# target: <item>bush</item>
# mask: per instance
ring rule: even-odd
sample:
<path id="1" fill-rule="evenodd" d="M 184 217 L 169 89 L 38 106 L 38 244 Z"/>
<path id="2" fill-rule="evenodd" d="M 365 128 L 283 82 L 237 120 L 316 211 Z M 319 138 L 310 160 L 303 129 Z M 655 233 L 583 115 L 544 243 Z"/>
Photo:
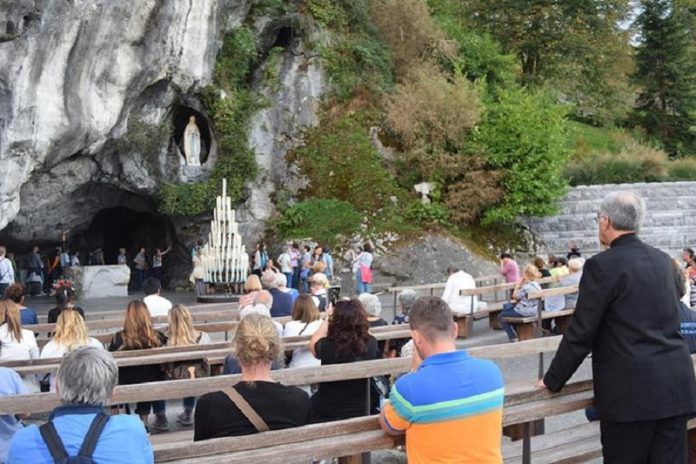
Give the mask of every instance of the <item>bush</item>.
<path id="1" fill-rule="evenodd" d="M 382 166 L 380 156 L 370 141 L 367 128 L 374 122 L 366 112 L 358 112 L 351 115 L 345 114 L 334 121 L 326 120 L 318 127 L 310 131 L 306 137 L 306 145 L 290 154 L 288 158 L 292 161 L 297 161 L 301 173 L 307 177 L 308 185 L 301 193 L 303 198 L 314 198 L 337 199 L 350 203 L 358 212 L 376 212 L 389 203 L 391 196 L 398 196 L 398 190 L 391 174 Z"/>
<path id="2" fill-rule="evenodd" d="M 397 74 L 401 77 L 405 76 L 411 68 L 421 61 L 429 51 L 441 50 L 446 53 L 445 41 L 442 32 L 434 23 L 425 0 L 373 0 L 371 4 L 370 12 L 372 20 L 379 31 L 379 34 L 388 45 L 392 55 Z"/>
<path id="3" fill-rule="evenodd" d="M 387 109 L 387 119 L 389 124 L 400 136 L 405 145 L 411 148 L 417 145 L 434 146 L 455 149 L 463 145 L 464 140 L 469 131 L 480 120 L 481 110 L 478 92 L 473 85 L 462 76 L 455 76 L 450 80 L 433 65 L 423 64 L 413 70 L 404 84 L 397 86 L 397 92 L 388 98 Z"/>
<path id="4" fill-rule="evenodd" d="M 479 128 L 476 138 L 493 169 L 501 171 L 500 183 L 505 193 L 502 201 L 484 213 L 484 223 L 513 221 L 520 215 L 541 216 L 553 213 L 556 209 L 555 201 L 565 193 L 566 179 L 562 176 L 567 157 L 565 126 L 565 110 L 554 102 L 550 95 L 512 87 L 498 92 L 497 99 L 487 105 L 485 118 Z"/>
<path id="5" fill-rule="evenodd" d="M 299 203 L 283 211 L 282 216 L 275 224 L 279 235 L 287 239 L 295 239 L 312 238 L 320 243 L 332 246 L 336 245 L 340 236 L 349 237 L 359 231 L 362 217 L 348 202 L 332 199 L 311 199 Z"/>
<path id="6" fill-rule="evenodd" d="M 627 144 L 620 153 L 601 153 L 588 156 L 575 160 L 568 165 L 565 171 L 571 185 L 584 185 L 676 181 L 687 181 L 696 180 L 696 160 L 688 158 L 684 159 L 670 160 L 666 152 L 639 143 L 634 141 Z"/>
<path id="7" fill-rule="evenodd" d="M 668 161 L 667 166 L 669 180 L 674 181 L 692 181 L 696 180 L 696 159 L 692 158 L 684 158 L 671 161 Z"/>
<path id="8" fill-rule="evenodd" d="M 450 210 L 441 203 L 435 202 L 428 204 L 423 204 L 419 199 L 410 203 L 405 209 L 404 214 L 404 218 L 417 224 L 425 226 L 432 225 L 438 225 L 448 227 L 452 225 L 449 220 L 450 216 Z"/>

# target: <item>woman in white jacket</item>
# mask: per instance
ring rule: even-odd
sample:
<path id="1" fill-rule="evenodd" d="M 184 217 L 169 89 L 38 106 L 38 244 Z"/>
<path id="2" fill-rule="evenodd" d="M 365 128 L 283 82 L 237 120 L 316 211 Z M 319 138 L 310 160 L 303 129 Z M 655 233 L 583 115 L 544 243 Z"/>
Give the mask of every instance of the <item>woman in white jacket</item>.
<path id="1" fill-rule="evenodd" d="M 34 359 L 39 357 L 39 350 L 34 333 L 29 330 L 22 329 L 21 322 L 21 318 L 19 305 L 10 300 L 2 300 L 0 303 L 0 321 L 2 321 L 0 328 L 0 360 L 4 361 L 25 360 Z M 36 375 L 31 375 L 23 376 L 22 379 L 29 392 L 37 392 L 40 390 Z"/>
<path id="2" fill-rule="evenodd" d="M 56 324 L 56 330 L 52 339 L 42 348 L 40 358 L 61 358 L 69 352 L 80 346 L 92 346 L 104 349 L 103 344 L 95 338 L 88 336 L 88 330 L 82 316 L 75 309 L 65 308 L 59 315 Z M 53 376 L 51 376 L 51 390 L 54 390 Z"/>

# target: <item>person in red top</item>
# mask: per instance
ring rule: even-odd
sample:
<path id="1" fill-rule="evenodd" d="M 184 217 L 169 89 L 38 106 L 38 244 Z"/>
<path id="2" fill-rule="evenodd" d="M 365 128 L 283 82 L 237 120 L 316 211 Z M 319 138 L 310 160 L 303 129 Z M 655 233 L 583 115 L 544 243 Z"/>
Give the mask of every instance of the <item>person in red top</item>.
<path id="1" fill-rule="evenodd" d="M 505 279 L 506 283 L 517 283 L 520 279 L 519 267 L 512 257 L 510 253 L 505 252 L 500 255 L 501 263 L 501 274 Z"/>

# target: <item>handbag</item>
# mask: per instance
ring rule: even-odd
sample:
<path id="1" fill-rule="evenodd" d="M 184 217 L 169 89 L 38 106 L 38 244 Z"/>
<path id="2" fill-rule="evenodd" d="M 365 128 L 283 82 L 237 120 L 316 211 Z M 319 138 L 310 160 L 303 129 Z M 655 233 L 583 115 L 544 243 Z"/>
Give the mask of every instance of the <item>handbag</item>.
<path id="1" fill-rule="evenodd" d="M 363 283 L 367 284 L 371 284 L 372 282 L 372 271 L 371 267 L 367 265 L 361 264 L 360 267 L 361 279 Z"/>
<path id="2" fill-rule="evenodd" d="M 264 432 L 270 430 L 267 424 L 241 395 L 233 388 L 228 388 L 222 390 L 228 397 L 238 408 L 242 413 L 250 422 L 254 426 L 258 432 Z"/>
<path id="3" fill-rule="evenodd" d="M 201 359 L 202 360 L 185 361 L 173 362 L 169 363 L 164 366 L 165 376 L 167 380 L 183 380 L 210 377 L 210 368 L 208 364 L 205 360 Z"/>

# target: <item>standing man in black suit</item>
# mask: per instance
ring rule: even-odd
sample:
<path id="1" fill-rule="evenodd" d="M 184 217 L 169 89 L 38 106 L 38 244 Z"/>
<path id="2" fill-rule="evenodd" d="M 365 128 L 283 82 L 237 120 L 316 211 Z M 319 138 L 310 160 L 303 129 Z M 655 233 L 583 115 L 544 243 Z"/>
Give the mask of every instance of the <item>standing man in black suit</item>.
<path id="1" fill-rule="evenodd" d="M 586 262 L 579 288 L 579 297 L 573 319 L 545 376 L 537 385 L 559 392 L 588 354 L 592 352 L 595 406 L 601 421 L 601 437 L 605 464 L 627 463 L 682 464 L 687 462 L 687 421 L 689 414 L 696 412 L 696 380 L 692 363 L 686 343 L 679 333 L 679 299 L 674 281 L 671 259 L 668 255 L 644 243 L 636 236 L 643 219 L 644 205 L 639 197 L 629 192 L 617 192 L 603 199 L 597 219 L 601 244 L 609 248 Z"/>

